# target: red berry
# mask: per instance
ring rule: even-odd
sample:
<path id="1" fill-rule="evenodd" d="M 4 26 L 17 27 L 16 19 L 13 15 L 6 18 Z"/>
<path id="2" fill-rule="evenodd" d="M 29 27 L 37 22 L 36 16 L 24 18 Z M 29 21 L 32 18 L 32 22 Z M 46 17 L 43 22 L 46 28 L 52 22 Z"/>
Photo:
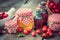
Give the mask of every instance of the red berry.
<path id="1" fill-rule="evenodd" d="M 22 32 L 24 30 L 22 28 L 18 27 L 17 30 L 17 32 Z"/>
<path id="2" fill-rule="evenodd" d="M 47 26 L 43 26 L 42 30 L 43 32 L 47 32 Z"/>
<path id="3" fill-rule="evenodd" d="M 51 2 L 50 5 L 52 8 L 54 6 L 54 2 Z"/>
<path id="4" fill-rule="evenodd" d="M 52 10 L 54 5 L 54 2 L 50 2 L 49 7 L 50 10 Z"/>
<path id="5" fill-rule="evenodd" d="M 50 28 L 47 29 L 48 32 L 52 32 Z"/>
<path id="6" fill-rule="evenodd" d="M 32 32 L 31 34 L 34 38 L 36 36 L 36 32 Z"/>
<path id="7" fill-rule="evenodd" d="M 51 31 L 47 31 L 48 36 L 50 32 L 51 33 L 53 32 Z"/>
<path id="8" fill-rule="evenodd" d="M 2 12 L 2 15 L 6 14 L 4 13 L 6 12 Z"/>
<path id="9" fill-rule="evenodd" d="M 3 17 L 4 18 L 8 17 L 8 14 L 4 14 Z"/>
<path id="10" fill-rule="evenodd" d="M 48 36 L 50 32 L 47 32 L 47 34 Z"/>
<path id="11" fill-rule="evenodd" d="M 24 34 L 27 35 L 30 33 L 26 30 L 24 30 Z"/>
<path id="12" fill-rule="evenodd" d="M 49 35 L 53 32 L 52 31 L 49 27 L 47 30 L 47 34 Z"/>
<path id="13" fill-rule="evenodd" d="M 53 33 L 51 32 L 50 31 L 49 36 L 53 36 Z"/>
<path id="14" fill-rule="evenodd" d="M 59 9 L 55 9 L 55 12 L 58 13 L 59 13 Z"/>
<path id="15" fill-rule="evenodd" d="M 53 8 L 53 6 L 52 8 L 49 4 L 49 9 L 52 10 Z"/>
<path id="16" fill-rule="evenodd" d="M 53 13 L 55 13 L 55 10 L 52 10 Z"/>
<path id="17" fill-rule="evenodd" d="M 57 2 L 55 2 L 56 7 L 59 3 Z"/>
<path id="18" fill-rule="evenodd" d="M 42 36 L 43 38 L 47 38 L 45 37 L 49 36 L 45 33 L 43 33 Z"/>
<path id="19" fill-rule="evenodd" d="M 58 7 L 54 5 L 53 8 L 56 9 Z"/>
<path id="20" fill-rule="evenodd" d="M 60 32 L 57 33 L 60 35 Z"/>
<path id="21" fill-rule="evenodd" d="M 40 34 L 41 32 L 39 28 L 38 30 L 37 28 L 36 33 Z"/>
<path id="22" fill-rule="evenodd" d="M 27 32 L 29 32 L 33 31 L 29 28 L 25 30 L 29 31 Z"/>

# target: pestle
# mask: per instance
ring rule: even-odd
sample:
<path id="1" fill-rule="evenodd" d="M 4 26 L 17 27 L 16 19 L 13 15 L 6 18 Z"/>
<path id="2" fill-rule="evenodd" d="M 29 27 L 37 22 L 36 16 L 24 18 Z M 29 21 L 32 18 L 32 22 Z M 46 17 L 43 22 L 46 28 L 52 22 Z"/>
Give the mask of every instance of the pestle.
<path id="1" fill-rule="evenodd" d="M 8 17 L 11 18 L 16 9 L 13 7 L 6 13 L 10 16 Z"/>

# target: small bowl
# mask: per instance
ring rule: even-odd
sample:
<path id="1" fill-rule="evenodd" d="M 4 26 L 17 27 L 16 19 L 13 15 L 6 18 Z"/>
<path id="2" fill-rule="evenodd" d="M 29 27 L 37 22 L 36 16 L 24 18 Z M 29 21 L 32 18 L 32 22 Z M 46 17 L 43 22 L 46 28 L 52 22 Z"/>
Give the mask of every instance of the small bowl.
<path id="1" fill-rule="evenodd" d="M 10 15 L 9 13 L 7 18 L 1 19 L 0 22 L 0 27 L 4 27 L 5 26 L 5 22 L 13 18 L 11 17 L 9 17 Z M 5 12 L 6 13 L 7 15 L 7 12 Z"/>

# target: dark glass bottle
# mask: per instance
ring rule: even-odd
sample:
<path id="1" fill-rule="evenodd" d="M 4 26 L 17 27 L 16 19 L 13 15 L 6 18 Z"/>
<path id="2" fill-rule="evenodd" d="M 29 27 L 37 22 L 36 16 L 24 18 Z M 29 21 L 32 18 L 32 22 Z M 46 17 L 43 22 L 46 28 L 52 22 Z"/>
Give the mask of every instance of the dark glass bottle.
<path id="1" fill-rule="evenodd" d="M 36 11 L 36 15 L 34 19 L 34 21 L 35 29 L 39 29 L 43 27 L 43 25 L 47 25 L 48 13 L 46 9 L 46 5 L 45 7 L 46 4 L 42 2 L 40 5 L 41 5 L 40 10 L 38 11 Z"/>
<path id="2" fill-rule="evenodd" d="M 41 11 L 36 11 L 36 15 L 34 19 L 34 23 L 35 27 L 34 29 L 38 29 L 42 28 L 43 24 L 43 22 L 42 15 L 40 14 L 42 14 Z"/>

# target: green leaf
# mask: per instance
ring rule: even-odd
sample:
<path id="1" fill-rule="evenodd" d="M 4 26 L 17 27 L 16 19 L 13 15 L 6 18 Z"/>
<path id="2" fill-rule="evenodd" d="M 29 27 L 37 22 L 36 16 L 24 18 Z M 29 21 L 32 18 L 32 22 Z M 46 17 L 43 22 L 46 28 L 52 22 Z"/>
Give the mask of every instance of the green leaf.
<path id="1" fill-rule="evenodd" d="M 24 37 L 27 36 L 23 33 L 20 33 L 16 36 L 20 37 Z"/>

